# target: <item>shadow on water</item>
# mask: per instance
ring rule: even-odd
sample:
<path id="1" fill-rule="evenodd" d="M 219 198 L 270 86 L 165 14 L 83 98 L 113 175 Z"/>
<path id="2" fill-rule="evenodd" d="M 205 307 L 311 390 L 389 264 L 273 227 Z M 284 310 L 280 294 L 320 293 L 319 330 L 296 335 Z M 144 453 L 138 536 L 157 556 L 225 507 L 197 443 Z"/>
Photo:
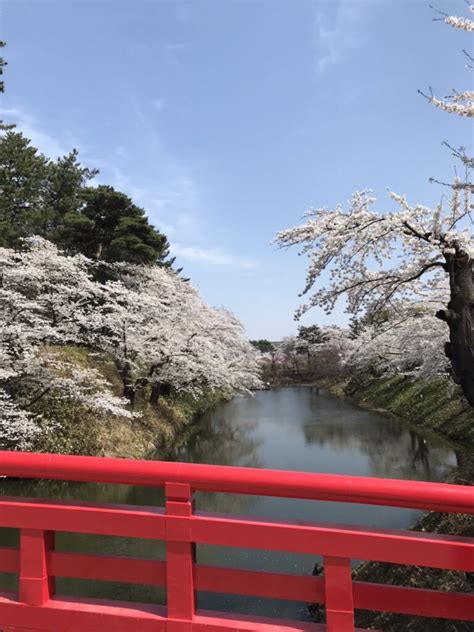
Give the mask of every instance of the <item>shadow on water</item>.
<path id="1" fill-rule="evenodd" d="M 359 408 L 315 389 L 292 387 L 258 393 L 251 397 L 238 397 L 215 408 L 190 429 L 184 442 L 166 455 L 157 454 L 156 458 L 188 462 L 271 468 L 422 480 L 439 480 L 456 466 L 456 455 L 452 447 L 435 437 L 422 434 L 395 419 Z M 202 493 L 197 495 L 197 508 L 202 510 L 264 516 L 271 518 L 372 525 L 377 527 L 404 528 L 414 521 L 418 512 L 402 509 L 221 494 Z M 99 484 L 69 484 L 56 481 L 32 481 L 4 480 L 0 486 L 0 493 L 8 495 L 37 496 L 133 504 L 163 505 L 163 491 L 159 489 Z M 317 557 L 257 551 L 243 548 L 198 546 L 198 563 L 310 574 Z M 57 547 L 62 550 L 164 559 L 164 545 L 160 542 L 88 535 L 58 534 Z M 199 595 L 199 607 L 213 609 L 301 619 L 307 619 L 307 605 L 208 593 Z M 164 590 L 155 587 L 60 579 L 57 587 L 60 593 L 164 603 Z M 18 538 L 16 530 L 0 530 L 1 546 L 15 546 Z M 8 588 L 14 585 L 14 578 L 4 576 L 2 586 Z"/>

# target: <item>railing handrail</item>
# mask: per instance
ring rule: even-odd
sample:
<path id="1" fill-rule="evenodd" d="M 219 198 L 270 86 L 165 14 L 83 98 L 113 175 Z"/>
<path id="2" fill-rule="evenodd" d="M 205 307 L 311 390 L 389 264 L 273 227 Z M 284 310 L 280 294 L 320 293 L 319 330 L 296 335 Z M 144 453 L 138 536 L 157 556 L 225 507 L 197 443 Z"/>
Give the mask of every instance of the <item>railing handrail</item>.
<path id="1" fill-rule="evenodd" d="M 474 514 L 474 487 L 451 484 L 314 473 L 214 465 L 94 457 L 12 452 L 0 451 L 0 475 L 12 477 L 120 484 L 147 486 L 162 486 L 166 483 L 188 483 L 193 490 L 330 501 L 411 508 L 444 512 Z"/>
<path id="2" fill-rule="evenodd" d="M 222 466 L 24 453 L 0 452 L 0 473 L 9 476 L 164 487 L 164 510 L 151 507 L 0 497 L 0 526 L 19 530 L 19 548 L 0 550 L 0 571 L 18 574 L 18 595 L 0 595 L 0 620 L 4 626 L 33 630 L 73 629 L 155 630 L 245 630 L 256 632 L 283 630 L 323 630 L 320 625 L 229 615 L 218 612 L 204 614 L 196 607 L 198 591 L 264 597 L 324 604 L 327 632 L 355 632 L 354 609 L 361 609 L 474 621 L 474 596 L 466 593 L 433 591 L 419 588 L 376 584 L 352 580 L 351 560 L 356 559 L 468 572 L 474 571 L 474 542 L 473 538 L 324 524 L 244 518 L 235 515 L 194 512 L 193 492 L 197 490 L 396 506 L 468 513 L 474 513 L 474 488 L 467 486 Z M 321 577 L 198 565 L 196 558 L 196 546 L 240 547 L 322 556 L 324 569 Z M 155 604 L 125 604 L 121 602 L 63 598 L 55 593 L 55 577 L 75 577 L 82 580 L 113 581 L 166 587 L 166 610 Z M 55 534 L 67 532 L 164 541 L 166 549 L 166 560 L 65 552 L 55 548 Z"/>

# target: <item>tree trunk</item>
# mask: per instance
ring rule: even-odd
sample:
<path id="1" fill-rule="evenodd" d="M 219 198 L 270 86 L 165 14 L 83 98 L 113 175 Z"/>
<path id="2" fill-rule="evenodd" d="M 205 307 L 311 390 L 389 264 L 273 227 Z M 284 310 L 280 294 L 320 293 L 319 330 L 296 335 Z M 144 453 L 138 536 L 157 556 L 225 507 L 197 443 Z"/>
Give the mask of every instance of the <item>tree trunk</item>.
<path id="1" fill-rule="evenodd" d="M 294 356 L 294 362 L 295 374 L 298 375 L 299 375 L 300 371 L 299 372 L 299 367 L 298 363 L 297 358 L 298 357 Z"/>
<path id="2" fill-rule="evenodd" d="M 123 387 L 123 395 L 129 402 L 132 409 L 134 408 L 136 391 L 135 384 L 132 378 L 130 365 L 126 362 L 116 362 L 116 366 L 119 374 L 121 378 Z"/>
<path id="3" fill-rule="evenodd" d="M 149 402 L 151 404 L 157 404 L 160 396 L 161 394 L 161 384 L 158 382 L 154 382 L 152 385 Z"/>
<path id="4" fill-rule="evenodd" d="M 161 383 L 161 395 L 168 396 L 171 394 L 171 390 L 172 388 L 171 384 L 166 382 L 167 383 Z"/>
<path id="5" fill-rule="evenodd" d="M 275 381 L 276 377 L 276 360 L 275 355 L 273 352 L 271 355 L 272 360 L 271 361 L 271 373 L 272 381 Z"/>
<path id="6" fill-rule="evenodd" d="M 134 386 L 132 382 L 125 382 L 124 380 L 124 384 L 123 395 L 129 402 L 132 409 L 133 410 L 135 403 L 135 399 L 136 391 Z"/>
<path id="7" fill-rule="evenodd" d="M 149 401 L 151 405 L 152 404 L 157 404 L 158 400 L 161 395 L 169 395 L 171 391 L 171 384 L 167 383 L 159 382 L 153 382 Z"/>
<path id="8" fill-rule="evenodd" d="M 445 347 L 445 352 L 450 361 L 455 382 L 459 384 L 470 405 L 474 407 L 474 343 L 473 336 L 474 314 L 474 288 L 472 262 L 465 253 L 457 253 L 454 257 L 452 254 L 447 262 L 450 275 L 450 286 L 451 294 L 447 309 L 438 311 L 436 316 L 448 323 L 450 334 L 450 340 Z"/>

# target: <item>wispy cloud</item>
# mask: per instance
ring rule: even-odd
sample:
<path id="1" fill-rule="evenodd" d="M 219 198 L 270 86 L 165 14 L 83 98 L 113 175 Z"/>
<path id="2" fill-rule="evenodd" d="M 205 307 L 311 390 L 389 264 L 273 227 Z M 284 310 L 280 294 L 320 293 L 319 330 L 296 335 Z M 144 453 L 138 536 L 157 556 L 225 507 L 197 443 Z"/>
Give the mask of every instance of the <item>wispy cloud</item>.
<path id="1" fill-rule="evenodd" d="M 321 75 L 327 72 L 331 67 L 345 59 L 362 41 L 363 35 L 361 27 L 368 17 L 366 5 L 359 0 L 337 0 L 333 2 L 316 2 L 315 33 L 317 52 L 317 72 Z"/>
<path id="2" fill-rule="evenodd" d="M 160 123 L 154 113 L 164 106 L 165 100 L 159 97 L 150 102 L 142 102 L 137 96 L 132 94 L 130 100 L 132 119 L 135 124 L 135 134 L 129 138 L 120 151 L 121 161 L 112 160 L 107 168 L 102 168 L 101 178 L 131 196 L 134 201 L 145 209 L 151 220 L 157 227 L 171 237 L 179 234 L 181 239 L 198 239 L 205 226 L 202 196 L 202 188 L 191 165 L 170 151 L 163 140 L 160 130 Z M 140 170 L 136 169 L 136 155 L 140 155 Z"/>
<path id="3" fill-rule="evenodd" d="M 199 240 L 206 230 L 201 188 L 190 165 L 173 155 L 162 141 L 152 110 L 153 104 L 148 103 L 148 108 L 133 96 L 130 102 L 132 115 L 137 130 L 110 149 L 91 146 L 84 138 L 73 137 L 70 130 L 55 130 L 54 136 L 26 109 L 18 106 L 0 109 L 0 118 L 16 124 L 16 130 L 21 132 L 46 156 L 53 158 L 69 153 L 73 147 L 79 149 L 81 162 L 87 166 L 101 169 L 99 175 L 94 179 L 93 184 L 108 184 L 127 194 L 140 206 L 144 208 L 153 224 L 172 238 L 178 235 L 181 240 Z M 137 156 L 140 156 L 140 168 L 137 170 Z"/>
<path id="4" fill-rule="evenodd" d="M 162 98 L 153 98 L 151 102 L 154 109 L 158 112 L 159 112 L 164 108 L 165 104 L 165 100 Z"/>
<path id="5" fill-rule="evenodd" d="M 117 158 L 121 160 L 125 160 L 129 157 L 127 152 L 124 146 L 122 145 L 117 145 L 114 150 L 112 154 L 114 158 Z"/>
<path id="6" fill-rule="evenodd" d="M 254 260 L 242 258 L 226 253 L 219 249 L 213 248 L 206 248 L 191 246 L 185 246 L 177 243 L 173 243 L 171 249 L 173 254 L 183 259 L 195 262 L 204 263 L 216 266 L 231 266 L 249 270 L 258 268 L 258 263 Z"/>
<path id="7" fill-rule="evenodd" d="M 6 123 L 15 122 L 17 131 L 22 132 L 26 137 L 32 141 L 32 145 L 37 148 L 48 157 L 54 159 L 65 154 L 69 153 L 74 146 L 67 143 L 57 136 L 53 136 L 42 130 L 32 115 L 20 108 L 10 108 L 8 109 L 0 109 L 0 118 L 4 119 Z"/>
<path id="8" fill-rule="evenodd" d="M 115 188 L 124 192 L 132 198 L 136 204 L 144 208 L 152 223 L 170 237 L 179 235 L 183 238 L 197 238 L 200 234 L 203 222 L 199 188 L 196 181 L 192 176 L 180 171 L 177 165 L 175 172 L 153 182 L 149 180 L 130 175 L 125 169 L 116 165 L 109 165 L 108 169 L 103 169 L 100 181 L 111 185 Z"/>

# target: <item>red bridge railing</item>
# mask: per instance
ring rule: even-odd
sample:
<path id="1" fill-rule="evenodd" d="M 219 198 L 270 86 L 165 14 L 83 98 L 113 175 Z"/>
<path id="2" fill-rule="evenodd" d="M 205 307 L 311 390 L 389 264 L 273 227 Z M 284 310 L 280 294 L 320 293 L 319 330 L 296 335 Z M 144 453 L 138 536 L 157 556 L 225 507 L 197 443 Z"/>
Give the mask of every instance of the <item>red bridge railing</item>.
<path id="1" fill-rule="evenodd" d="M 194 511 L 192 493 L 197 490 L 391 506 L 474 514 L 474 488 L 466 486 L 205 465 L 0 452 L 0 475 L 8 476 L 165 487 L 166 508 L 0 497 L 0 526 L 20 529 L 20 549 L 0 548 L 0 572 L 18 573 L 18 594 L 0 593 L 0 629 L 4 632 L 62 631 L 75 632 L 150 632 L 297 631 L 354 632 L 354 609 L 360 609 L 474 621 L 474 595 L 352 581 L 350 559 L 367 560 L 474 572 L 474 539 L 424 533 L 293 522 L 274 522 Z M 321 555 L 325 561 L 323 577 L 251 571 L 198 565 L 195 560 L 195 544 L 219 545 Z M 326 625 L 258 618 L 197 610 L 196 594 L 199 590 L 325 604 Z M 58 531 L 162 540 L 166 542 L 166 561 L 59 552 L 54 549 L 54 533 Z M 166 586 L 167 606 L 65 597 L 55 594 L 54 577 L 78 578 Z"/>

